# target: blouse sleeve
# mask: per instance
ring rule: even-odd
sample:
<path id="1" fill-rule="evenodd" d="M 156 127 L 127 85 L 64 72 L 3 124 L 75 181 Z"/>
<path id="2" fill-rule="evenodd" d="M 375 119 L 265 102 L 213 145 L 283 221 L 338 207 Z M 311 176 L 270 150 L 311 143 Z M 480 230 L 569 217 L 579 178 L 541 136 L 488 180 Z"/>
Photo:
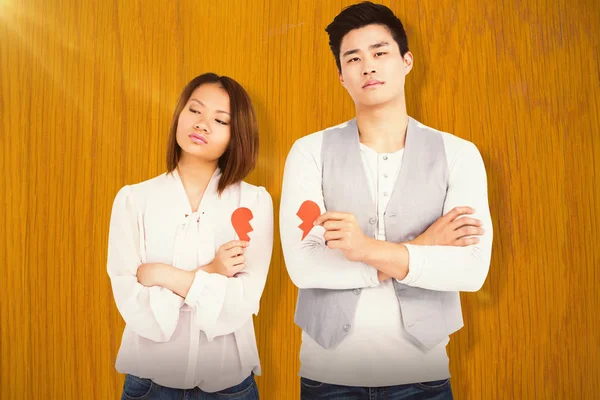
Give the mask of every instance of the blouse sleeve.
<path id="1" fill-rule="evenodd" d="M 113 205 L 110 223 L 108 246 L 107 272 L 111 280 L 113 293 L 118 310 L 129 328 L 142 337 L 158 342 L 164 342 L 169 341 L 177 325 L 179 317 L 179 310 L 183 303 L 183 299 L 168 289 L 156 286 L 152 287 L 146 287 L 140 284 L 137 279 L 137 270 L 144 261 L 142 259 L 143 249 L 140 245 L 140 227 L 138 221 L 138 213 L 135 206 L 131 186 L 125 186 L 117 194 Z"/>
<path id="2" fill-rule="evenodd" d="M 247 206 L 253 213 L 251 224 L 254 230 L 250 234 L 250 243 L 245 252 L 246 268 L 234 278 L 228 278 L 218 274 L 210 273 L 201 270 L 197 271 L 185 301 L 189 305 L 194 309 L 197 329 L 204 331 L 208 339 L 234 332 L 241 328 L 253 315 L 258 313 L 260 300 L 265 284 L 272 254 L 273 240 L 273 206 L 271 196 L 262 186 L 256 193 L 251 193 L 252 198 L 247 202 Z"/>

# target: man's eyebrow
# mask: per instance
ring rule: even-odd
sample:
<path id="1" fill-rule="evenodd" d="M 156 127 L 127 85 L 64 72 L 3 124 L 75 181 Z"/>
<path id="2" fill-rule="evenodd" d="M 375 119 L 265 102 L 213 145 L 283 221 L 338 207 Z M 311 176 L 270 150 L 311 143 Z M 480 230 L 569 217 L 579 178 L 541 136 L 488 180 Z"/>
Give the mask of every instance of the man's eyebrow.
<path id="1" fill-rule="evenodd" d="M 369 46 L 368 49 L 371 50 L 383 47 L 389 45 L 389 43 L 385 41 L 381 41 L 377 43 Z M 342 57 L 345 57 L 349 55 L 354 54 L 359 52 L 359 49 L 352 49 L 345 52 Z"/>

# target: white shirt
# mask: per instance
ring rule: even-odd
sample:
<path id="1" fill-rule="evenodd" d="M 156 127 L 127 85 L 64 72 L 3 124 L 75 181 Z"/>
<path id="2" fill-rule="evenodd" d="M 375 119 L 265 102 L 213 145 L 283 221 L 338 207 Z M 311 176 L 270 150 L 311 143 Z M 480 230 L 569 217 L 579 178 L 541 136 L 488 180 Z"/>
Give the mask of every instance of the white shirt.
<path id="1" fill-rule="evenodd" d="M 260 366 L 253 325 L 252 314 L 257 314 L 270 263 L 273 240 L 273 209 L 271 197 L 263 187 L 257 187 L 244 182 L 228 187 L 219 198 L 216 189 L 221 174 L 218 168 L 207 188 L 197 211 L 193 213 L 177 170 L 170 174 L 164 174 L 139 184 L 123 187 L 115 197 L 110 224 L 108 259 L 108 270 L 117 307 L 126 324 L 116 363 L 116 370 L 149 379 L 161 385 L 176 388 L 199 388 L 208 392 L 218 391 L 240 383 L 252 372 L 260 376 Z M 163 286 L 145 287 L 138 283 L 136 276 L 137 269 L 141 263 L 161 262 L 185 270 L 192 270 L 211 262 L 222 244 L 238 238 L 230 222 L 232 212 L 241 205 L 252 210 L 250 245 L 245 251 L 246 269 L 234 279 L 198 270 L 185 300 Z"/>
<path id="2" fill-rule="evenodd" d="M 363 288 L 358 304 L 352 329 L 343 341 L 334 348 L 324 349 L 303 331 L 302 338 L 300 375 L 310 379 L 341 385 L 378 387 L 444 379 L 449 377 L 447 350 L 448 338 L 426 353 L 411 342 L 402 324 L 399 305 L 391 279 L 379 284 L 376 269 L 366 264 L 346 260 L 340 251 L 328 249 L 324 243 L 322 227 L 314 227 L 303 242 L 296 213 L 303 200 L 313 200 L 325 211 L 322 191 L 321 150 L 323 131 L 296 140 L 287 158 L 284 176 L 280 214 L 280 230 L 286 265 L 291 278 L 298 287 L 340 289 Z M 487 274 L 491 255 L 492 227 L 488 206 L 486 174 L 480 154 L 473 144 L 450 134 L 441 132 L 447 156 L 449 173 L 449 187 L 444 206 L 444 214 L 456 206 L 473 206 L 476 210 L 474 217 L 481 220 L 486 231 L 478 245 L 464 247 L 407 245 L 410 259 L 408 276 L 400 282 L 408 285 L 435 290 L 477 290 Z M 404 150 L 381 155 L 361 143 L 361 157 L 367 176 L 370 191 L 376 204 L 379 216 L 375 239 L 385 240 L 384 213 L 401 166 Z"/>

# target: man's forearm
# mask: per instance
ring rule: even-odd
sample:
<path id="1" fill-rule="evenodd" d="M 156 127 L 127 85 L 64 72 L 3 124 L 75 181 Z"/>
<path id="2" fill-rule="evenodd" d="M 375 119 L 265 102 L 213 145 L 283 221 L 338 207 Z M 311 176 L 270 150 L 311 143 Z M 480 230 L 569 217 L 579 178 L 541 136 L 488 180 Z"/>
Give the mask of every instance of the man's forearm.
<path id="1" fill-rule="evenodd" d="M 402 243 L 395 243 L 373 239 L 368 239 L 363 262 L 374 267 L 382 273 L 393 278 L 400 280 L 404 279 L 408 273 L 409 267 L 409 254 L 406 246 Z"/>

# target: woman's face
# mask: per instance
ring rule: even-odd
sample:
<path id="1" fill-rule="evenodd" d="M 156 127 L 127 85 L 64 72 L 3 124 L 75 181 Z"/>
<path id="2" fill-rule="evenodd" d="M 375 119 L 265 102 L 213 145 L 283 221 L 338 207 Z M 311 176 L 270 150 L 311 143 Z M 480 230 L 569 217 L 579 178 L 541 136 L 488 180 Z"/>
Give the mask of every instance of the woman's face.
<path id="1" fill-rule="evenodd" d="M 231 120 L 230 109 L 230 100 L 226 91 L 217 83 L 209 83 L 196 87 L 179 116 L 176 135 L 176 140 L 182 151 L 181 158 L 190 156 L 201 158 L 205 161 L 216 162 L 227 149 L 230 139 L 230 124 Z"/>

